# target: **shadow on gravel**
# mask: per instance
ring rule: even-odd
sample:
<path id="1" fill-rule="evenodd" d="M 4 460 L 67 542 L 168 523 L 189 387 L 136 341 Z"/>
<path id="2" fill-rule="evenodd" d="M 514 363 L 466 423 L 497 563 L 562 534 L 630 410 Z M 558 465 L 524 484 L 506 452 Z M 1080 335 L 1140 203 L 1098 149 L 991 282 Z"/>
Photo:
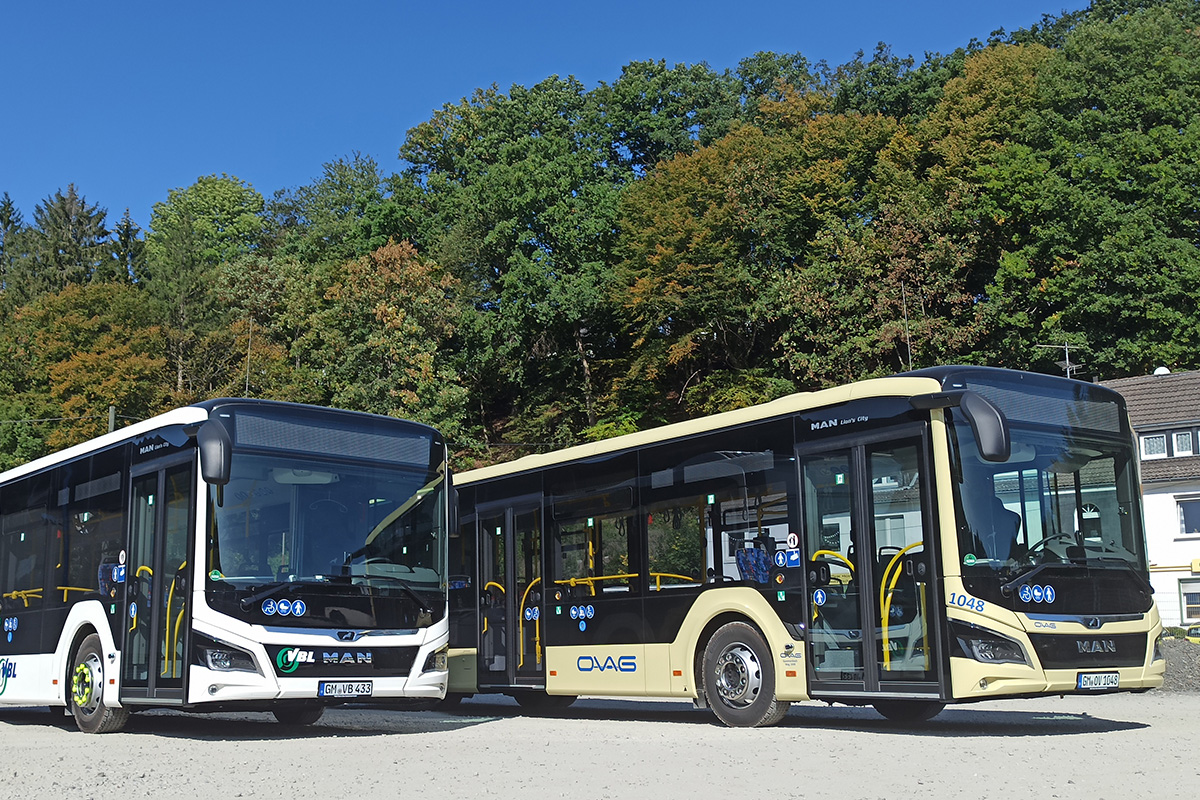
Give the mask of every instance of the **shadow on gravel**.
<path id="1" fill-rule="evenodd" d="M 502 695 L 478 696 L 457 705 L 430 710 L 406 710 L 394 707 L 357 705 L 329 709 L 317 724 L 310 726 L 284 726 L 268 713 L 228 713 L 194 714 L 160 710 L 134 713 L 121 736 L 140 735 L 199 740 L 259 741 L 423 734 L 466 729 L 509 718 L 535 716 L 557 721 L 613 721 L 666 723 L 711 726 L 720 726 L 710 711 L 695 709 L 688 702 L 583 699 L 566 709 L 534 714 Z M 902 733 L 909 736 L 971 738 L 1082 735 L 1149 728 L 1142 722 L 1114 720 L 1083 713 L 1057 713 L 1049 711 L 974 709 L 969 706 L 949 707 L 931 721 L 908 725 L 886 720 L 869 707 L 831 706 L 811 702 L 795 704 L 776 729 L 799 731 L 857 731 L 867 733 Z M 79 736 L 72 718 L 51 714 L 45 709 L 0 709 L 0 724 L 57 727 Z"/>
<path id="2" fill-rule="evenodd" d="M 335 738 L 432 733 L 468 728 L 494 721 L 498 717 L 464 714 L 451 716 L 437 712 L 426 711 L 420 712 L 381 708 L 340 707 L 327 710 L 317 724 L 306 726 L 280 724 L 270 713 L 187 713 L 164 710 L 157 710 L 134 713 L 119 736 L 147 735 L 170 738 L 223 741 L 260 741 Z M 9 708 L 0 710 L 0 725 L 55 727 L 80 736 L 88 735 L 78 731 L 73 718 L 50 712 L 43 708 Z"/>
<path id="3" fill-rule="evenodd" d="M 1142 729 L 1149 726 L 1143 722 L 1107 719 L 1084 713 L 1059 713 L 1044 711 L 974 709 L 969 706 L 949 707 L 931 721 L 915 724 L 901 724 L 887 720 L 869 707 L 829 706 L 815 702 L 795 703 L 777 728 L 799 730 L 832 730 L 906 734 L 927 737 L 1001 737 L 1078 735 Z M 535 715 L 558 720 L 602 720 L 660 722 L 702 725 L 720 725 L 710 711 L 693 708 L 689 703 L 669 702 L 584 699 L 565 709 Z M 459 705 L 439 712 L 448 716 L 469 717 L 483 713 L 495 717 L 534 716 L 504 696 L 475 697 Z"/>

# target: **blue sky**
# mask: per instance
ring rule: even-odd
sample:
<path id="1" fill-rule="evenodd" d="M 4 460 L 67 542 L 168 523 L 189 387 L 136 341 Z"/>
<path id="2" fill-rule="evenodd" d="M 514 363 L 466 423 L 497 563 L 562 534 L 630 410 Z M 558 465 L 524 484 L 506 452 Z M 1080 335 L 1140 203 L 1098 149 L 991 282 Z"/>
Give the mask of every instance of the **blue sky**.
<path id="1" fill-rule="evenodd" d="M 1000 28 L 1013 30 L 1085 4 L 1022 0 L 1001 3 L 865 0 L 768 2 L 702 0 L 504 3 L 260 0 L 190 2 L 13 2 L 0 6 L 0 193 L 8 192 L 29 223 L 36 204 L 73 181 L 88 201 L 108 209 L 111 226 L 128 206 L 135 222 L 147 228 L 152 205 L 205 174 L 234 174 L 268 197 L 276 190 L 307 184 L 320 174 L 323 163 L 357 151 L 374 157 L 387 173 L 398 169 L 397 152 L 407 130 L 428 118 L 433 110 L 482 86 L 530 85 L 552 74 L 573 75 L 589 87 L 615 80 L 629 61 L 661 58 L 670 64 L 705 62 L 720 71 L 759 51 L 796 52 L 837 65 L 886 41 L 899 56 L 949 51 Z"/>

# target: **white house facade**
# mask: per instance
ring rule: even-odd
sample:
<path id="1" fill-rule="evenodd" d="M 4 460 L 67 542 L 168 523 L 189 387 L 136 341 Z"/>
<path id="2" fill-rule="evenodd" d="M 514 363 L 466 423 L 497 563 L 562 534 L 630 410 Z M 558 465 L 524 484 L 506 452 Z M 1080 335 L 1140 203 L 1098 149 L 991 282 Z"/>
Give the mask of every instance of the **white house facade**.
<path id="1" fill-rule="evenodd" d="M 1161 374 L 1105 381 L 1103 385 L 1118 391 L 1125 397 L 1138 442 L 1151 582 L 1164 625 L 1183 626 L 1200 622 L 1200 438 L 1200 371 L 1171 373 L 1160 370 Z"/>

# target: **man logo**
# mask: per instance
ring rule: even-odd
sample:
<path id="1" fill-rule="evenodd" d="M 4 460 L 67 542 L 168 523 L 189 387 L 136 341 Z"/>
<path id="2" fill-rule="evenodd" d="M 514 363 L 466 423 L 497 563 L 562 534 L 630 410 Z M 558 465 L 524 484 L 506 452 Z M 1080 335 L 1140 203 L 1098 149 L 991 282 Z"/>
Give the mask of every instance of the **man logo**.
<path id="1" fill-rule="evenodd" d="M 350 630 L 340 630 L 335 634 L 340 641 L 351 642 L 356 641 L 360 634 L 356 631 Z"/>

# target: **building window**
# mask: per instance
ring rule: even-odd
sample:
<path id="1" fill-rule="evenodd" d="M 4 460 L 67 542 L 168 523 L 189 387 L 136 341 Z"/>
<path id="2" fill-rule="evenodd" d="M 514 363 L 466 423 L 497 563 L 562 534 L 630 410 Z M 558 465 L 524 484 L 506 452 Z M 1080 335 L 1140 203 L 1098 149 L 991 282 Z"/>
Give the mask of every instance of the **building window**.
<path id="1" fill-rule="evenodd" d="M 1179 511 L 1180 531 L 1181 535 L 1200 535 L 1200 498 L 1177 501 Z"/>
<path id="2" fill-rule="evenodd" d="M 1158 434 L 1154 435 L 1141 436 L 1142 456 L 1145 459 L 1163 458 L 1167 456 L 1166 444 L 1166 434 Z"/>
<path id="3" fill-rule="evenodd" d="M 1183 614 L 1183 619 L 1190 621 L 1200 619 L 1200 581 L 1192 580 L 1184 580 L 1179 582 L 1181 597 L 1181 603 Z"/>
<path id="4" fill-rule="evenodd" d="M 1192 433 L 1190 431 L 1186 432 L 1175 433 L 1173 439 L 1174 456 L 1189 456 L 1193 455 Z"/>

